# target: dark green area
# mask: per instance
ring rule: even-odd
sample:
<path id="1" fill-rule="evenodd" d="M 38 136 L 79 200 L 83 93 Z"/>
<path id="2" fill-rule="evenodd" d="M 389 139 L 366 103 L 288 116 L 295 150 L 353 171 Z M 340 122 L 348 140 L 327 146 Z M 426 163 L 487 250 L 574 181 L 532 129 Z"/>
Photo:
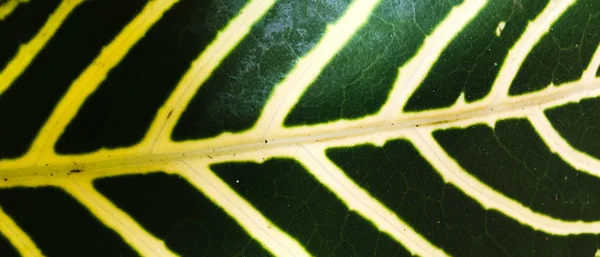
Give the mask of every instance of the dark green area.
<path id="1" fill-rule="evenodd" d="M 537 16 L 547 4 L 548 0 L 515 1 L 511 0 L 495 0 L 489 2 L 478 14 L 455 38 L 442 53 L 424 80 L 408 101 L 404 107 L 404 111 L 418 111 L 452 106 L 463 92 L 466 102 L 472 102 L 483 98 L 490 92 L 493 83 L 510 49 L 522 34 L 529 22 Z M 507 22 L 499 37 L 495 34 L 498 26 L 501 21 Z"/>
<path id="2" fill-rule="evenodd" d="M 452 256 L 538 256 L 542 257 L 553 256 L 592 256 L 598 248 L 598 240 L 595 235 L 557 236 L 540 232 L 525 226 L 493 210 L 487 211 L 453 185 L 445 184 L 441 177 L 420 155 L 411 143 L 405 140 L 388 141 L 383 147 L 368 145 L 328 149 L 326 153 L 328 157 L 345 171 L 347 175 L 385 205 L 425 238 Z"/>
<path id="3" fill-rule="evenodd" d="M 284 124 L 290 126 L 312 124 L 343 119 L 353 119 L 377 112 L 387 100 L 389 92 L 398 76 L 398 69 L 414 55 L 423 42 L 424 38 L 431 33 L 441 20 L 446 16 L 453 6 L 460 4 L 463 0 L 441 1 L 434 0 L 420 1 L 384 0 L 376 7 L 367 23 L 357 32 L 347 44 L 322 71 L 300 100 L 285 119 Z"/>
<path id="4" fill-rule="evenodd" d="M 21 4 L 8 16 L 4 20 L 0 20 L 0 36 L 0 51 L 0 73 L 10 61 L 17 53 L 20 46 L 30 41 L 37 33 L 45 23 L 48 18 L 61 2 L 60 0 L 31 0 L 30 2 Z"/>
<path id="5" fill-rule="evenodd" d="M 551 152 L 537 134 L 530 122 L 525 119 L 499 120 L 494 129 L 484 125 L 476 125 L 463 129 L 455 128 L 435 131 L 433 135 L 447 153 L 451 156 L 468 172 L 501 193 L 522 203 L 535 211 L 558 218 L 568 220 L 575 220 L 594 221 L 600 219 L 600 180 L 596 177 L 575 169 L 562 160 L 560 156 Z"/>
<path id="6" fill-rule="evenodd" d="M 575 148 L 597 158 L 600 158 L 600 129 L 600 98 L 584 99 L 577 103 L 571 103 L 545 110 L 545 114 L 556 131 L 571 145 Z"/>
<path id="7" fill-rule="evenodd" d="M 325 0 L 312 2 L 288 0 L 284 0 L 276 2 L 264 17 L 254 25 L 248 36 L 233 50 L 195 94 L 172 132 L 171 138 L 176 141 L 214 137 L 225 132 L 238 132 L 252 127 L 258 118 L 265 104 L 273 89 L 289 72 L 300 58 L 318 42 L 324 33 L 327 25 L 333 23 L 342 15 L 346 8 L 349 0 Z"/>
<path id="8" fill-rule="evenodd" d="M 45 256 L 96 256 L 100 257 L 111 256 L 139 256 L 122 239 L 117 233 L 106 227 L 91 214 L 87 209 L 68 194 L 59 188 L 53 187 L 22 188 L 0 189 L 0 207 L 16 222 L 18 226 L 26 232 Z"/>
<path id="9" fill-rule="evenodd" d="M 299 163 L 290 159 L 270 159 L 262 164 L 250 162 L 235 162 L 216 164 L 211 165 L 211 169 L 239 194 L 247 200 L 273 223 L 297 240 L 312 256 L 411 256 L 401 244 L 391 239 L 388 235 L 378 231 L 374 226 L 354 212 L 350 211 L 336 196 L 311 176 Z"/>
<path id="10" fill-rule="evenodd" d="M 3 124 L 0 128 L 0 141 L 2 145 L 0 149 L 0 159 L 15 158 L 25 153 L 63 95 L 70 85 L 112 39 L 141 9 L 148 2 L 144 0 L 118 1 L 105 0 L 96 0 L 92 1 L 83 1 L 67 18 L 57 32 L 16 81 L 4 92 L 0 96 L 0 119 Z M 2 39 L 12 35 L 1 35 Z"/>
<path id="11" fill-rule="evenodd" d="M 600 41 L 600 5 L 597 0 L 579 0 L 572 6 L 551 26 L 551 30 L 543 36 L 527 57 L 513 81 L 509 90 L 509 95 L 519 95 L 544 89 L 552 83 L 558 85 L 580 79 L 583 72 L 587 67 Z"/>
<path id="12" fill-rule="evenodd" d="M 141 141 L 159 109 L 202 50 L 214 39 L 216 35 L 231 19 L 237 15 L 244 4 L 246 0 L 201 0 L 181 0 L 172 7 L 163 16 L 129 52 L 119 65 L 112 70 L 96 92 L 88 98 L 73 121 L 68 126 L 55 147 L 56 151 L 63 154 L 89 152 L 104 148 L 114 148 L 131 146 Z"/>
<path id="13" fill-rule="evenodd" d="M 126 212 L 157 238 L 163 240 L 169 249 L 183 256 L 236 256 L 240 257 L 271 256 L 259 243 L 254 240 L 231 218 L 219 207 L 214 204 L 200 192 L 184 179 L 176 175 L 169 175 L 161 172 L 144 175 L 131 175 L 100 179 L 94 182 L 94 186 L 120 208 Z"/>
<path id="14" fill-rule="evenodd" d="M 20 255 L 16 249 L 14 247 L 3 234 L 0 233 L 0 256 L 5 257 L 19 257 Z"/>
<path id="15" fill-rule="evenodd" d="M 596 74 L 597 77 L 600 77 L 600 66 L 599 66 L 597 71 Z"/>

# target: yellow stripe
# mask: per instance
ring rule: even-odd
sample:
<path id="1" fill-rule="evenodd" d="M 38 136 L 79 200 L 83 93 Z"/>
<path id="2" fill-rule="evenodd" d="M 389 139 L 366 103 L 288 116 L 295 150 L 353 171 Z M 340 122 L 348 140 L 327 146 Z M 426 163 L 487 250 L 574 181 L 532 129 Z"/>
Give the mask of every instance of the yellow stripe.
<path id="1" fill-rule="evenodd" d="M 18 251 L 22 256 L 43 256 L 41 252 L 36 245 L 22 229 L 0 208 L 0 233 L 4 234 L 9 241 Z"/>
<path id="2" fill-rule="evenodd" d="M 172 170 L 177 174 L 182 176 L 198 190 L 219 207 L 233 219 L 253 238 L 261 244 L 264 248 L 275 256 L 311 257 L 311 254 L 295 239 L 265 217 L 248 202 L 231 188 L 208 168 L 208 163 L 204 160 L 186 162 L 177 170 Z"/>
<path id="3" fill-rule="evenodd" d="M 485 100 L 495 103 L 500 102 L 505 98 L 509 97 L 509 91 L 512 84 L 525 60 L 531 53 L 533 49 L 542 38 L 545 35 L 552 29 L 552 25 L 561 18 L 568 9 L 578 1 L 574 0 L 564 0 L 562 1 L 550 1 L 546 6 L 541 13 L 537 15 L 535 19 L 529 21 L 527 27 L 518 40 L 510 49 L 506 57 L 503 61 L 500 69 L 492 86 L 491 92 L 481 101 L 485 102 Z"/>
<path id="4" fill-rule="evenodd" d="M 68 1 L 64 0 L 61 4 L 50 17 L 42 28 L 31 41 L 26 44 L 21 46 L 16 56 L 10 61 L 6 67 L 0 74 L 0 96 L 14 81 L 14 80 L 20 76 L 34 58 L 58 29 L 66 18 L 78 4 L 82 3 L 82 0 L 70 0 Z M 3 8 L 0 6 L 0 18 L 2 14 Z"/>
<path id="5" fill-rule="evenodd" d="M 166 142 L 170 142 L 170 132 L 185 109 L 199 88 L 208 78 L 221 62 L 238 44 L 250 31 L 253 24 L 261 19 L 274 4 L 276 0 L 254 0 L 249 3 L 240 11 L 240 15 L 236 17 L 220 32 L 216 38 L 193 62 L 191 66 L 179 82 L 172 94 L 165 104 L 160 109 L 143 142 L 153 142 L 157 141 Z M 156 135 L 160 133 L 157 140 Z"/>
<path id="6" fill-rule="evenodd" d="M 7 2 L 2 5 L 0 5 L 0 21 L 4 20 L 7 17 L 14 11 L 19 4 L 29 2 L 29 0 L 8 0 Z"/>
<path id="7" fill-rule="evenodd" d="M 103 49 L 101 53 L 79 76 L 72 84 L 69 90 L 57 106 L 33 144 L 32 149 L 29 153 L 34 154 L 38 151 L 43 151 L 40 157 L 40 161 L 57 163 L 62 160 L 69 163 L 70 157 L 59 156 L 54 153 L 53 146 L 69 123 L 76 115 L 78 111 L 89 95 L 91 95 L 105 79 L 109 71 L 113 68 L 125 57 L 128 52 L 162 16 L 164 12 L 171 8 L 178 0 L 155 0 L 149 2 L 144 8 L 120 33 L 112 42 Z M 106 159 L 105 154 L 101 158 Z"/>
<path id="8" fill-rule="evenodd" d="M 305 55 L 297 60 L 296 64 L 289 74 L 279 83 L 274 88 L 273 92 L 266 103 L 260 116 L 255 124 L 255 128 L 262 132 L 261 137 L 273 131 L 273 129 L 280 129 L 286 116 L 292 109 L 325 68 L 343 47 L 347 45 L 356 32 L 366 24 L 374 9 L 379 5 L 380 1 L 354 1 L 349 7 L 342 17 L 332 24 L 328 24 L 326 32 L 315 46 Z"/>
<path id="9" fill-rule="evenodd" d="M 93 188 L 91 180 L 84 180 L 86 181 L 75 182 L 63 185 L 63 188 L 81 203 L 97 218 L 104 224 L 119 234 L 127 244 L 128 244 L 142 256 L 161 256 L 165 257 L 172 256 L 177 256 L 168 249 L 163 241 L 156 238 L 146 231 L 132 219 L 129 215 L 118 208 L 102 195 Z"/>
<path id="10" fill-rule="evenodd" d="M 599 44 L 587 68 L 583 73 L 582 78 L 582 80 L 586 80 L 593 81 L 596 76 L 596 72 L 600 67 L 600 44 Z"/>

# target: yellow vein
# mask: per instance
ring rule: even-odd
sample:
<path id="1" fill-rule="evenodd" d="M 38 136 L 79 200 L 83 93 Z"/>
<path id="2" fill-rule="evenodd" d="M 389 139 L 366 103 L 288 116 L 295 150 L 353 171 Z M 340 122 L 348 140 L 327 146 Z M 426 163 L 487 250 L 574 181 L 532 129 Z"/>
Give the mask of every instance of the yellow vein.
<path id="1" fill-rule="evenodd" d="M 48 160 L 59 159 L 70 162 L 70 158 L 58 156 L 54 153 L 54 145 L 68 124 L 76 115 L 80 107 L 91 93 L 92 94 L 106 77 L 109 71 L 114 67 L 125 57 L 128 52 L 162 16 L 177 0 L 155 0 L 149 2 L 144 8 L 115 38 L 110 44 L 105 47 L 100 54 L 79 76 L 72 84 L 68 91 L 53 112 L 45 125 L 34 142 L 29 153 L 35 154 L 38 149 L 44 149 L 40 158 Z M 101 150 L 96 154 L 103 154 Z M 93 159 L 93 155 L 88 157 Z M 136 149 L 127 149 L 131 151 Z"/>
<path id="2" fill-rule="evenodd" d="M 572 146 L 554 129 L 552 125 L 546 117 L 541 109 L 538 107 L 529 112 L 527 116 L 531 122 L 541 138 L 551 151 L 557 154 L 571 166 L 581 171 L 600 178 L 600 160 L 597 159 L 587 154 L 576 149 Z"/>
<path id="3" fill-rule="evenodd" d="M 530 52 L 538 42 L 542 36 L 546 34 L 550 30 L 552 25 L 571 5 L 575 3 L 575 0 L 556 0 L 549 2 L 542 12 L 532 21 L 528 25 L 525 31 L 509 52 L 502 65 L 497 77 L 492 86 L 492 90 L 486 99 L 490 99 L 495 102 L 507 97 L 510 87 L 522 64 Z"/>
<path id="4" fill-rule="evenodd" d="M 7 65 L 4 70 L 0 72 L 0 95 L 7 89 L 8 89 L 15 79 L 19 77 L 39 52 L 58 29 L 66 18 L 82 0 L 71 0 L 69 1 L 62 1 L 59 6 L 49 18 L 39 32 L 27 44 L 20 46 L 20 47 L 16 55 Z"/>
<path id="5" fill-rule="evenodd" d="M 583 73 L 582 80 L 586 81 L 588 80 L 592 80 L 596 77 L 596 73 L 597 71 L 600 67 L 600 44 L 599 44 L 594 54 L 592 59 L 589 64 L 587 68 Z"/>
<path id="6" fill-rule="evenodd" d="M 401 115 L 401 108 L 405 105 L 409 98 L 426 77 L 429 71 L 438 59 L 441 53 L 454 38 L 479 12 L 482 8 L 486 5 L 487 1 L 481 0 L 466 1 L 460 5 L 453 8 L 449 14 L 439 26 L 427 37 L 417 53 L 408 63 L 401 67 L 397 78 L 386 102 L 377 115 L 385 119 L 394 119 Z"/>
<path id="7" fill-rule="evenodd" d="M 102 195 L 95 190 L 90 179 L 89 180 L 67 183 L 61 187 L 65 190 L 82 204 L 96 217 L 109 228 L 113 229 L 116 232 L 123 238 L 125 242 L 131 246 L 142 256 L 177 256 L 166 247 L 163 241 L 156 238 L 146 231 L 139 225 L 127 214 L 118 208 Z"/>
<path id="8" fill-rule="evenodd" d="M 4 234 L 9 241 L 18 251 L 22 256 L 43 256 L 41 252 L 33 241 L 29 237 L 4 211 L 0 207 L 0 233 Z"/>
<path id="9" fill-rule="evenodd" d="M 284 80 L 276 86 L 274 91 L 264 108 L 255 126 L 258 131 L 263 131 L 262 136 L 268 133 L 271 128 L 280 128 L 285 117 L 307 89 L 318 76 L 322 70 L 331 60 L 346 44 L 359 29 L 366 24 L 374 8 L 378 5 L 380 1 L 354 1 L 341 18 L 334 24 L 327 26 L 326 32 L 320 41 L 305 56 L 300 59 L 290 73 L 286 76 Z"/>
<path id="10" fill-rule="evenodd" d="M 299 160 L 304 164 L 309 172 L 322 184 L 331 190 L 340 199 L 347 205 L 349 209 L 358 213 L 365 218 L 371 221 L 379 230 L 388 234 L 395 240 L 399 242 L 404 246 L 414 255 L 423 256 L 448 256 L 445 252 L 429 242 L 405 223 L 376 199 L 346 176 L 345 173 L 325 156 L 325 147 L 315 146 L 304 147 L 304 154 L 299 155 Z"/>
<path id="11" fill-rule="evenodd" d="M 16 9 L 19 4 L 29 2 L 29 0 L 9 0 L 2 5 L 0 5 L 0 21 L 4 20 L 7 17 Z"/>
<path id="12" fill-rule="evenodd" d="M 276 256 L 310 256 L 310 254 L 295 240 L 280 229 L 266 218 L 234 191 L 208 168 L 208 163 L 204 161 L 199 161 L 195 162 L 187 162 L 185 167 L 182 166 L 178 173 L 185 177 L 192 184 L 215 204 L 221 208 L 232 218 L 251 236 L 270 252 Z"/>
<path id="13" fill-rule="evenodd" d="M 224 58 L 233 50 L 250 31 L 253 24 L 260 20 L 274 4 L 276 0 L 253 0 L 241 10 L 239 15 L 232 20 L 223 30 L 219 32 L 216 38 L 192 63 L 189 69 L 178 83 L 175 89 L 165 104 L 161 107 L 143 142 L 159 142 L 170 142 L 170 134 L 177 121 L 197 91 L 219 65 Z"/>
<path id="14" fill-rule="evenodd" d="M 505 196 L 486 184 L 480 181 L 464 170 L 439 146 L 431 135 L 432 130 L 414 129 L 407 137 L 419 150 L 421 154 L 438 172 L 446 182 L 455 185 L 464 193 L 468 196 L 473 199 L 486 209 L 494 209 L 521 223 L 533 228 L 533 229 L 556 235 L 567 235 L 593 233 L 594 234 L 600 233 L 600 221 L 589 222 L 579 221 L 566 221 L 554 218 L 544 214 L 532 211 L 530 208 L 511 198 Z"/>

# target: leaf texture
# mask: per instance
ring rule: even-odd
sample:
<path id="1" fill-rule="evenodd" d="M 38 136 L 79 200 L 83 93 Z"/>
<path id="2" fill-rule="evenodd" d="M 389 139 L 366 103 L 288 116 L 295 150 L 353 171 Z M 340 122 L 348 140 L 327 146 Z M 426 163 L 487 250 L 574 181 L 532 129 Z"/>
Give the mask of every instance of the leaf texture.
<path id="1" fill-rule="evenodd" d="M 595 256 L 600 246 L 600 5 L 593 0 L 490 0 L 414 1 L 394 0 L 364 1 L 222 0 L 81 1 L 7 0 L 0 3 L 0 256 Z"/>

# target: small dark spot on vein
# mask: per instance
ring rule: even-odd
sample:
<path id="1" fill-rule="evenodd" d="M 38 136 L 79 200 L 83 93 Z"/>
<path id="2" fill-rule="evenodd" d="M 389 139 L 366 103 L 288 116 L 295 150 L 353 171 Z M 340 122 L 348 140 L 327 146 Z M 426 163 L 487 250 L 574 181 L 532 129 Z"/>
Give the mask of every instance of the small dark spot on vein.
<path id="1" fill-rule="evenodd" d="M 6 178 L 2 179 L 5 181 L 8 181 L 8 179 Z"/>
<path id="2" fill-rule="evenodd" d="M 432 125 L 443 124 L 447 124 L 448 122 L 448 120 L 443 120 L 439 121 L 436 121 L 430 124 Z"/>
<path id="3" fill-rule="evenodd" d="M 208 158 L 213 159 L 209 154 L 208 157 Z"/>
<path id="4" fill-rule="evenodd" d="M 173 112 L 173 110 L 170 110 L 166 118 L 169 119 Z"/>
<path id="5" fill-rule="evenodd" d="M 79 173 L 83 171 L 79 169 L 78 169 L 74 169 L 69 172 L 71 173 Z"/>
<path id="6" fill-rule="evenodd" d="M 267 142 L 269 141 L 265 140 L 265 144 L 269 143 Z"/>

